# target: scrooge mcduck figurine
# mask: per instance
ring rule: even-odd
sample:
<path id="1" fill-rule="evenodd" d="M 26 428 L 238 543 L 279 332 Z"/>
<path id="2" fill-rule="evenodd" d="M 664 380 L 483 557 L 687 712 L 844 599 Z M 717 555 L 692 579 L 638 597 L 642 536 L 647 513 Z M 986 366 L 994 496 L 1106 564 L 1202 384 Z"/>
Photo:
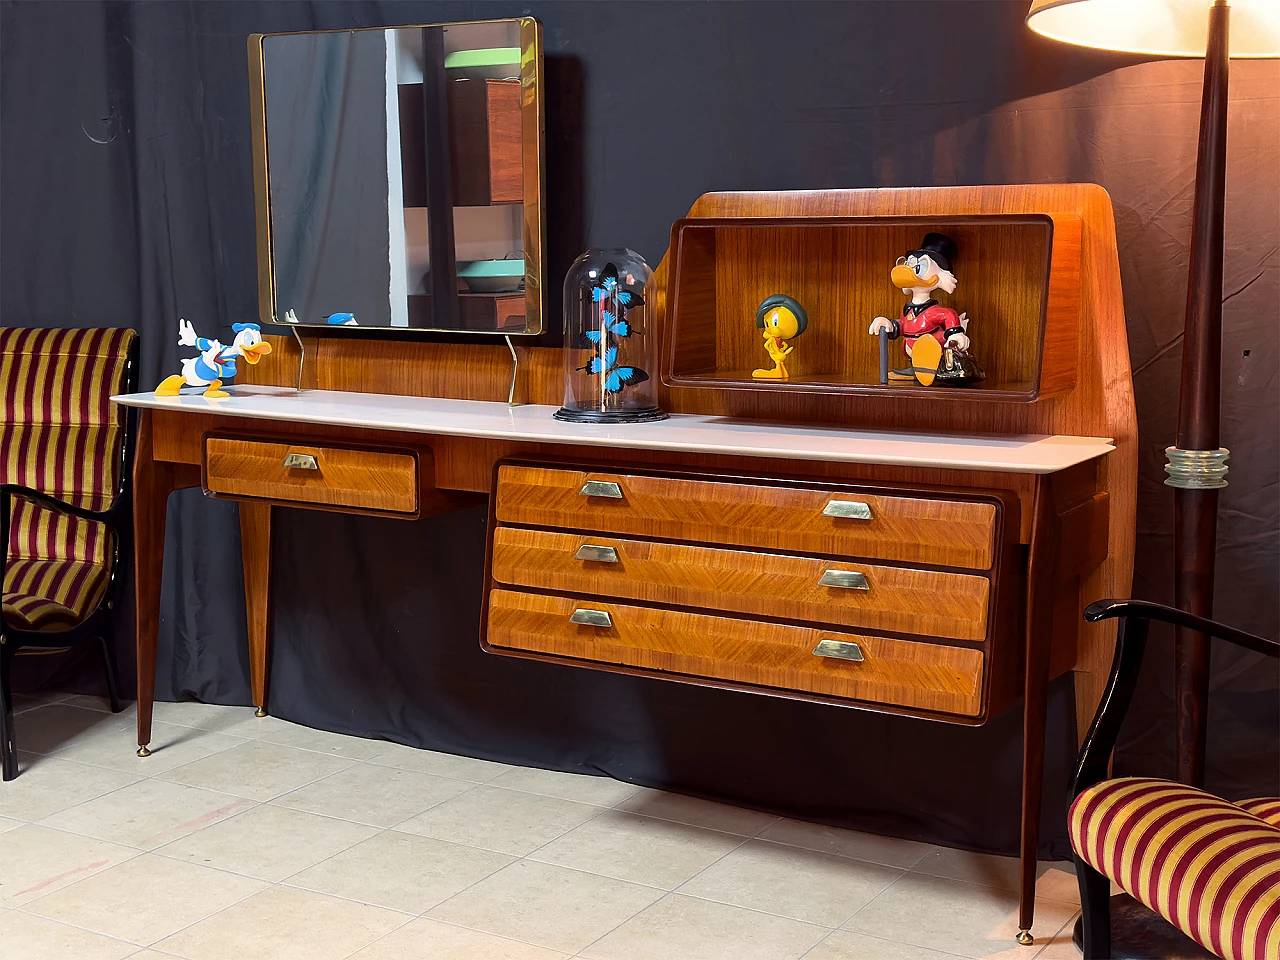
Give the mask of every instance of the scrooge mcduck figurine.
<path id="1" fill-rule="evenodd" d="M 978 382 L 985 378 L 983 372 L 969 353 L 970 341 L 967 332 L 969 321 L 966 315 L 940 304 L 929 295 L 939 289 L 948 294 L 954 293 L 958 284 L 953 268 L 958 252 L 955 242 L 945 234 L 930 232 L 924 238 L 920 246 L 899 258 L 890 275 L 892 283 L 910 297 L 897 320 L 877 316 L 870 325 L 869 333 L 874 336 L 886 331 L 889 339 L 902 338 L 910 367 L 889 373 L 890 380 L 915 380 L 926 387 L 936 379 L 944 383 L 965 384 Z"/>
<path id="2" fill-rule="evenodd" d="M 271 352 L 271 345 L 262 339 L 259 325 L 255 323 L 235 323 L 232 327 L 235 336 L 231 345 L 225 346 L 216 339 L 198 338 L 191 323 L 180 318 L 178 342 L 180 346 L 195 347 L 201 351 L 200 355 L 181 361 L 183 373 L 167 377 L 155 390 L 156 396 L 178 396 L 183 384 L 207 387 L 203 395 L 211 399 L 222 399 L 231 395 L 220 389 L 224 380 L 235 378 L 237 357 L 242 357 L 252 365 Z"/>

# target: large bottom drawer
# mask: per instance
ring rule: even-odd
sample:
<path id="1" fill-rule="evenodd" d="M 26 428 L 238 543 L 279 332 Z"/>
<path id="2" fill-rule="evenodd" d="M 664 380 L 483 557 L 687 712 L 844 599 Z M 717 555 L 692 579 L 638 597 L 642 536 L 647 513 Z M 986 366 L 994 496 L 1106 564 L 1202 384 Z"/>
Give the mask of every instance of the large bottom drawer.
<path id="1" fill-rule="evenodd" d="M 492 589 L 489 598 L 486 642 L 490 648 L 535 653 L 591 663 L 606 664 L 972 717 L 981 714 L 984 657 L 979 649 L 860 635 L 835 631 L 642 607 L 611 602 Z"/>

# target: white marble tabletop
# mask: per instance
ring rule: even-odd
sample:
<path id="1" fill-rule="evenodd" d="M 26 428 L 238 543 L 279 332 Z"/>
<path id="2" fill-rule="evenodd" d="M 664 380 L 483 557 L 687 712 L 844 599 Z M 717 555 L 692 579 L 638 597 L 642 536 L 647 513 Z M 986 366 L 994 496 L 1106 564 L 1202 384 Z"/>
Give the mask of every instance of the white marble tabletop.
<path id="1" fill-rule="evenodd" d="M 569 424 L 552 418 L 556 407 L 544 405 L 509 406 L 502 402 L 449 399 L 243 385 L 227 388 L 232 395 L 224 400 L 205 399 L 198 389 L 177 397 L 157 397 L 151 392 L 120 395 L 111 399 L 126 406 L 156 409 L 177 409 L 208 414 L 430 434 L 532 442 L 802 460 L 866 463 L 1038 474 L 1050 474 L 1114 450 L 1110 439 L 1066 436 L 1022 435 L 991 436 L 901 433 L 816 425 L 796 425 L 711 416 L 675 414 L 665 421 L 627 425 Z"/>

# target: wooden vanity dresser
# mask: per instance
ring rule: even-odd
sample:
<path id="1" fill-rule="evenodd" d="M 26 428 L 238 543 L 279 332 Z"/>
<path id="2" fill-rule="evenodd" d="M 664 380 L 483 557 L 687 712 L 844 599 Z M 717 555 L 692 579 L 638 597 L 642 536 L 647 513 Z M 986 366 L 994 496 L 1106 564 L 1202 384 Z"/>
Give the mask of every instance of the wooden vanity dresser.
<path id="1" fill-rule="evenodd" d="M 294 389 L 298 348 L 291 337 L 273 337 L 274 354 L 225 400 L 136 394 L 116 399 L 141 411 L 135 470 L 140 747 L 150 743 L 166 498 L 174 488 L 201 486 L 208 496 L 239 501 L 255 704 L 268 706 L 270 542 L 273 511 L 284 506 L 414 519 L 488 499 L 490 520 L 481 644 L 489 652 L 977 726 L 1020 703 L 1025 717 L 1020 931 L 1031 930 L 1048 682 L 1074 669 L 1078 717 L 1091 717 L 1109 666 L 1113 639 L 1105 624 L 1085 625 L 1079 612 L 1090 600 L 1128 595 L 1132 568 L 1136 458 L 1134 411 L 1110 201 L 1096 185 L 1058 185 L 705 195 L 673 231 L 673 245 L 658 271 L 661 401 L 671 420 L 630 426 L 568 424 L 551 419 L 562 395 L 560 350 L 517 346 L 516 406 L 507 406 L 513 361 L 508 346 L 307 335 L 301 392 Z M 901 305 L 883 255 L 927 227 L 963 234 L 971 265 L 953 302 L 971 308 L 975 350 L 987 365 L 989 384 L 970 390 L 876 385 L 870 317 Z M 739 371 L 760 340 L 747 311 L 783 275 L 812 316 L 790 383 L 760 385 Z M 875 268 L 847 264 L 862 252 Z"/>

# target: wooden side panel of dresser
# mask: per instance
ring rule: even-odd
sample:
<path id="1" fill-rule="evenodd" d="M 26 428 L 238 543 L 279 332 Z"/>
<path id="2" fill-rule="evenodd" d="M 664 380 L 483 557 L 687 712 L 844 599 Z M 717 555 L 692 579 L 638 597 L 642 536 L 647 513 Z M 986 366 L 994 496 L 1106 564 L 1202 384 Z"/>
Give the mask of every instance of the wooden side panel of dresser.
<path id="1" fill-rule="evenodd" d="M 572 464 L 502 462 L 495 469 L 481 645 L 490 652 L 874 709 L 978 724 L 1007 703 L 1021 662 L 1017 624 L 1022 576 L 1016 497 L 996 491 L 893 489 L 839 483 L 632 469 L 603 471 Z"/>

